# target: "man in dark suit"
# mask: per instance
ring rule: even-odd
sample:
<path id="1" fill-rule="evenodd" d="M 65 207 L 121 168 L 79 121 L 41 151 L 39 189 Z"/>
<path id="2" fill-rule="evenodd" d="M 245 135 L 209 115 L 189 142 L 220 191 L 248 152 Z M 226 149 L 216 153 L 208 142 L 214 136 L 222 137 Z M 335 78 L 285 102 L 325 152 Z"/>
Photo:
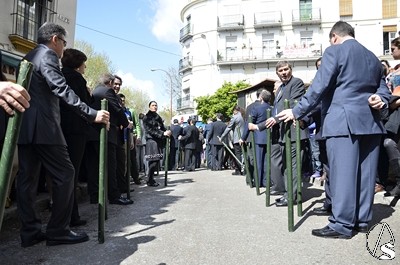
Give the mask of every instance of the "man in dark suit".
<path id="1" fill-rule="evenodd" d="M 120 127 L 132 129 L 133 123 L 128 120 L 125 114 L 124 109 L 120 103 L 120 99 L 114 91 L 113 86 L 114 76 L 108 73 L 101 75 L 99 83 L 92 93 L 93 100 L 92 107 L 95 109 L 101 109 L 101 99 L 107 99 L 108 103 L 108 109 L 110 113 L 110 126 L 107 134 L 108 138 L 107 152 L 108 158 L 107 162 L 108 182 L 108 199 L 111 204 L 126 205 L 133 204 L 132 200 L 122 197 L 118 187 L 117 172 L 117 151 L 118 137 L 120 137 Z M 88 151 L 91 155 L 89 159 L 90 169 L 88 176 L 88 191 L 90 198 L 90 202 L 93 204 L 98 202 L 98 188 L 99 166 L 95 166 L 99 164 L 99 149 L 100 133 L 99 128 L 96 128 L 91 131 L 90 140 L 88 144 Z"/>
<path id="2" fill-rule="evenodd" d="M 209 118 L 207 119 L 207 123 L 205 126 L 203 133 L 204 138 L 206 143 L 206 147 L 205 154 L 207 167 L 208 169 L 212 169 L 212 159 L 211 146 L 209 142 L 208 141 L 208 135 L 211 129 L 212 123 L 213 122 L 211 118 Z"/>
<path id="3" fill-rule="evenodd" d="M 47 245 L 70 244 L 83 242 L 89 239 L 86 233 L 76 233 L 70 230 L 68 225 L 70 221 L 73 203 L 74 169 L 68 154 L 67 147 L 60 124 L 60 117 L 59 100 L 63 101 L 84 119 L 90 122 L 103 123 L 108 123 L 110 114 L 106 111 L 97 111 L 84 104 L 67 84 L 59 66 L 59 60 L 62 56 L 66 43 L 65 39 L 66 33 L 64 28 L 53 23 L 46 23 L 38 29 L 38 46 L 26 55 L 25 59 L 33 63 L 34 68 L 29 90 L 31 98 L 30 105 L 23 117 L 18 145 L 19 161 L 19 172 L 17 178 L 17 197 L 19 216 L 22 224 L 20 233 L 23 247 L 29 247 L 45 239 L 44 235 L 41 231 L 41 222 L 34 209 L 37 183 L 41 166 L 45 167 L 52 181 L 52 198 L 53 202 L 52 213 L 46 230 Z"/>
<path id="4" fill-rule="evenodd" d="M 372 207 L 374 196 L 374 190 L 381 136 L 386 132 L 380 118 L 380 109 L 386 109 L 390 95 L 383 76 L 381 63 L 374 54 L 357 42 L 354 38 L 354 29 L 347 22 L 339 21 L 332 28 L 329 35 L 331 46 L 326 49 L 323 56 L 321 65 L 311 86 L 306 94 L 292 110 L 286 110 L 279 114 L 280 119 L 286 121 L 303 118 L 321 102 L 322 124 L 322 136 L 326 138 L 326 145 L 330 170 L 330 186 L 332 198 L 332 214 L 329 218 L 329 224 L 321 229 L 313 229 L 312 234 L 319 237 L 340 238 L 351 238 L 355 232 L 368 232 L 368 224 L 372 218 Z"/>
<path id="5" fill-rule="evenodd" d="M 176 170 L 178 167 L 179 158 L 180 152 L 180 148 L 181 144 L 178 138 L 180 135 L 183 135 L 183 129 L 179 124 L 177 119 L 173 119 L 173 123 L 171 126 L 172 138 L 171 136 L 170 159 L 171 163 L 170 164 L 170 170 Z"/>
<path id="6" fill-rule="evenodd" d="M 212 152 L 212 170 L 222 170 L 223 158 L 223 143 L 218 139 L 223 133 L 226 128 L 227 125 L 223 122 L 222 121 L 223 116 L 220 112 L 216 114 L 217 119 L 216 121 L 212 123 L 210 130 L 207 136 L 208 142 L 210 143 Z"/>
<path id="7" fill-rule="evenodd" d="M 265 168 L 265 161 L 267 138 L 267 134 L 258 130 L 254 131 L 254 137 L 256 158 L 258 169 L 257 167 L 258 172 L 259 182 L 261 187 L 266 187 Z M 269 102 L 271 97 L 271 93 L 267 90 L 263 90 L 260 94 L 258 99 L 260 103 L 254 106 L 251 111 L 250 116 L 255 124 L 262 123 L 267 120 L 267 115 L 266 111 L 270 108 Z M 243 135 L 241 139 L 247 139 L 249 134 L 249 130 L 248 126 L 245 126 Z"/>
<path id="8" fill-rule="evenodd" d="M 195 125 L 195 121 L 191 118 L 189 118 L 187 122 L 188 124 L 189 125 L 184 128 L 183 136 L 179 136 L 178 139 L 182 142 L 184 142 L 185 158 L 185 163 L 184 167 L 187 172 L 196 170 L 195 169 L 195 156 L 196 142 L 198 141 L 199 135 L 198 129 L 197 129 Z"/>

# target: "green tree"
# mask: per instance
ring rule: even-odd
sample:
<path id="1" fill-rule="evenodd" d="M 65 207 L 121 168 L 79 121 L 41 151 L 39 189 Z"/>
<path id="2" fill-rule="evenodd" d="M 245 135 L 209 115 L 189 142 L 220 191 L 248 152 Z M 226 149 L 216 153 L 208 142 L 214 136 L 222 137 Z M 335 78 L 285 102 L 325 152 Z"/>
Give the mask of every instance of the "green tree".
<path id="1" fill-rule="evenodd" d="M 130 87 L 122 87 L 120 91 L 120 93 L 124 94 L 126 98 L 126 103 L 125 103 L 128 108 L 133 109 L 136 115 L 140 113 L 146 113 L 148 110 L 148 104 L 150 101 L 150 97 L 147 92 L 144 91 L 140 89 L 134 89 Z"/>
<path id="2" fill-rule="evenodd" d="M 86 62 L 87 67 L 84 76 L 87 81 L 87 85 L 92 91 L 98 83 L 100 76 L 105 73 L 114 73 L 114 68 L 110 59 L 107 54 L 103 53 L 96 53 L 92 45 L 84 41 L 78 40 L 74 43 L 74 48 L 84 52 L 88 59 Z"/>
<path id="3" fill-rule="evenodd" d="M 234 93 L 229 93 L 231 92 L 239 90 L 246 88 L 251 85 L 242 81 L 240 81 L 233 85 L 231 82 L 226 82 L 212 95 L 201 96 L 194 99 L 197 104 L 197 112 L 199 116 L 201 116 L 202 120 L 205 121 L 209 118 L 215 118 L 215 113 L 222 113 L 225 117 L 229 117 L 232 115 L 232 111 L 233 107 L 237 104 L 237 95 Z"/>

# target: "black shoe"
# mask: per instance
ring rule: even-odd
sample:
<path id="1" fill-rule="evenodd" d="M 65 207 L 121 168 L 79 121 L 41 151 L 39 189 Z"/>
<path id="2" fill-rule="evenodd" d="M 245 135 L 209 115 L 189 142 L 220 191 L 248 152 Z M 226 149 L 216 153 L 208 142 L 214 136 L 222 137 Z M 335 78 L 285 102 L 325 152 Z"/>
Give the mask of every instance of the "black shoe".
<path id="1" fill-rule="evenodd" d="M 270 193 L 270 195 L 276 196 L 280 195 L 284 195 L 284 192 L 280 191 L 271 190 Z"/>
<path id="2" fill-rule="evenodd" d="M 332 214 L 330 213 L 332 213 L 330 208 L 326 208 L 323 206 L 321 207 L 317 207 L 312 210 L 313 213 L 317 215 L 328 215 L 328 216 Z"/>
<path id="3" fill-rule="evenodd" d="M 124 205 L 128 205 L 133 204 L 133 201 L 129 199 L 122 197 L 112 200 L 109 201 L 110 204 Z"/>
<path id="4" fill-rule="evenodd" d="M 288 205 L 288 201 L 287 199 L 283 199 L 281 200 L 277 202 L 276 202 L 275 206 L 276 204 L 276 207 L 287 207 Z"/>
<path id="5" fill-rule="evenodd" d="M 348 236 L 335 231 L 328 226 L 325 227 L 321 229 L 316 229 L 312 230 L 312 235 L 319 237 L 330 238 L 346 239 L 350 239 L 351 237 L 352 236 Z"/>
<path id="6" fill-rule="evenodd" d="M 241 172 L 236 171 L 231 174 L 233 175 L 242 175 Z"/>
<path id="7" fill-rule="evenodd" d="M 354 228 L 354 230 L 358 232 L 359 233 L 367 233 L 369 230 L 368 226 L 360 226 L 356 225 Z"/>
<path id="8" fill-rule="evenodd" d="M 134 180 L 134 184 L 139 185 L 141 185 L 141 181 L 138 179 L 139 180 Z"/>
<path id="9" fill-rule="evenodd" d="M 48 235 L 46 245 L 49 246 L 53 246 L 63 244 L 72 244 L 81 243 L 89 240 L 89 236 L 84 232 L 76 233 L 78 232 L 69 231 L 69 232 L 67 235 L 63 236 L 49 237 Z"/>
<path id="10" fill-rule="evenodd" d="M 78 219 L 80 220 L 71 221 L 70 223 L 70 227 L 74 227 L 86 225 L 88 223 L 86 222 L 88 221 L 84 220 Z"/>
<path id="11" fill-rule="evenodd" d="M 147 182 L 147 186 L 155 187 L 159 186 L 159 183 L 155 182 Z"/>
<path id="12" fill-rule="evenodd" d="M 23 240 L 21 243 L 21 247 L 25 248 L 28 247 L 32 246 L 41 242 L 45 240 L 46 240 L 46 235 L 44 233 L 40 232 L 31 240 Z"/>
<path id="13" fill-rule="evenodd" d="M 276 199 L 275 198 L 275 202 L 279 202 L 286 199 L 284 198 L 286 197 L 281 196 L 283 197 L 280 197 Z"/>

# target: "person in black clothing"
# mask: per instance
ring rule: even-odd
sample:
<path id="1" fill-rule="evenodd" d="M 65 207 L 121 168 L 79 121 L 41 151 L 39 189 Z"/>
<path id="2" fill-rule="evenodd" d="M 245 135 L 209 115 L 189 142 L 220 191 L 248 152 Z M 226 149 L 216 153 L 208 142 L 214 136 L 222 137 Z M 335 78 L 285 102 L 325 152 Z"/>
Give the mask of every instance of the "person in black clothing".
<path id="1" fill-rule="evenodd" d="M 158 107 L 157 102 L 151 101 L 149 104 L 149 110 L 146 114 L 143 119 L 143 123 L 145 130 L 146 136 L 145 158 L 148 162 L 148 178 L 147 185 L 155 187 L 159 185 L 154 179 L 154 174 L 157 169 L 159 162 L 163 157 L 162 150 L 164 143 L 165 137 L 168 137 L 172 135 L 171 131 L 166 129 L 163 123 L 162 119 L 157 113 Z"/>
<path id="2" fill-rule="evenodd" d="M 173 124 L 171 127 L 172 136 L 171 139 L 170 158 L 170 170 L 175 170 L 178 168 L 179 156 L 180 152 L 179 152 L 181 145 L 180 141 L 178 140 L 178 136 L 183 135 L 183 129 L 179 124 L 177 119 L 173 119 Z"/>
<path id="3" fill-rule="evenodd" d="M 183 171 L 194 171 L 195 169 L 195 156 L 196 142 L 198 141 L 199 135 L 198 129 L 197 129 L 195 125 L 195 121 L 191 118 L 189 118 L 187 122 L 188 124 L 189 125 L 184 128 L 184 134 L 183 136 L 179 136 L 178 138 L 182 143 L 184 140 L 185 158 L 185 166 L 184 164 L 185 170 Z"/>
<path id="4" fill-rule="evenodd" d="M 78 178 L 82 160 L 84 155 L 87 138 L 87 132 L 90 126 L 88 122 L 83 119 L 80 115 L 72 111 L 68 105 L 64 102 L 60 101 L 61 126 L 67 145 L 67 147 L 70 158 L 75 170 L 74 183 L 74 199 L 73 210 L 72 212 L 70 226 L 78 226 L 87 224 L 86 220 L 81 220 L 79 215 L 78 204 L 76 196 L 76 192 L 78 182 Z M 67 83 L 79 98 L 88 105 L 91 103 L 91 97 L 87 87 L 87 83 L 83 76 L 85 71 L 87 58 L 85 54 L 78 50 L 69 48 L 65 50 L 61 61 L 63 66 L 62 71 Z"/>

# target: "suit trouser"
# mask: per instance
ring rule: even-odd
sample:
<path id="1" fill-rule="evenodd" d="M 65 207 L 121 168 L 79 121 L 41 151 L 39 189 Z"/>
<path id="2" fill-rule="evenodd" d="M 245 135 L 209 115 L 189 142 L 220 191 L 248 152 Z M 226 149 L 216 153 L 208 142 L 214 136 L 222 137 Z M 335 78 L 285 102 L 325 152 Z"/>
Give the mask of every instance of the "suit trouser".
<path id="1" fill-rule="evenodd" d="M 246 172 L 246 175 L 248 175 L 250 179 L 254 186 L 254 162 L 253 145 L 252 147 L 251 143 L 248 143 L 244 146 L 246 149 L 247 155 L 246 159 L 248 160 L 248 172 Z M 246 183 L 249 185 L 250 185 L 250 183 Z"/>
<path id="2" fill-rule="evenodd" d="M 283 169 L 283 156 L 280 144 L 276 143 L 271 145 L 271 180 L 272 184 L 271 186 L 271 190 L 275 191 L 282 192 L 286 191 L 284 178 Z"/>
<path id="3" fill-rule="evenodd" d="M 139 181 L 139 170 L 137 162 L 137 158 L 136 157 L 137 153 L 136 151 L 137 147 L 135 145 L 135 148 L 129 150 L 130 154 L 130 172 L 132 177 L 134 181 Z M 126 177 L 125 179 L 127 179 Z"/>
<path id="4" fill-rule="evenodd" d="M 126 154 L 125 145 L 120 143 L 119 142 L 116 146 L 116 177 L 119 191 L 122 193 L 123 192 L 125 193 L 127 189 L 126 176 Z"/>
<path id="5" fill-rule="evenodd" d="M 79 174 L 82 161 L 85 150 L 86 144 L 86 135 L 74 134 L 65 134 L 65 139 L 67 143 L 67 148 L 70 158 L 75 170 L 74 181 L 74 197 L 73 208 L 71 217 L 71 221 L 76 221 L 80 220 L 77 197 L 76 196 L 76 190 L 78 182 Z"/>
<path id="6" fill-rule="evenodd" d="M 206 158 L 207 168 L 212 169 L 212 163 L 213 159 L 212 152 L 212 146 L 210 144 L 206 144 Z"/>
<path id="7" fill-rule="evenodd" d="M 88 192 L 91 199 L 98 199 L 99 177 L 99 142 L 95 141 L 89 141 L 87 144 L 87 149 L 89 154 L 92 154 L 88 158 L 89 165 L 88 168 L 89 171 L 88 176 Z M 107 158 L 108 188 L 107 186 L 109 200 L 114 200 L 119 198 L 121 194 L 120 193 L 118 187 L 116 175 L 116 169 L 117 165 L 116 156 L 116 145 L 109 142 L 107 147 L 108 151 L 107 154 Z"/>
<path id="8" fill-rule="evenodd" d="M 223 165 L 223 145 L 211 145 L 212 155 L 212 169 L 217 170 L 221 170 Z"/>
<path id="9" fill-rule="evenodd" d="M 66 146 L 60 145 L 36 145 L 31 144 L 27 145 L 18 145 L 19 161 L 19 172 L 17 178 L 17 200 L 19 216 L 22 224 L 20 233 L 22 241 L 32 241 L 41 230 L 41 222 L 34 209 L 37 190 L 38 181 L 41 165 L 45 167 L 52 182 L 52 194 L 53 206 L 51 216 L 47 226 L 46 236 L 60 236 L 68 234 L 73 204 L 74 173 L 74 167 L 70 159 Z"/>
<path id="10" fill-rule="evenodd" d="M 266 145 L 264 144 L 256 144 L 255 147 L 256 155 L 258 176 L 259 180 L 259 184 L 261 187 L 265 187 L 266 182 L 265 173 L 266 167 L 265 169 L 266 163 L 265 164 L 266 149 Z"/>
<path id="11" fill-rule="evenodd" d="M 185 148 L 185 170 L 190 170 L 194 171 L 195 169 L 195 149 L 191 149 Z"/>
<path id="12" fill-rule="evenodd" d="M 234 143 L 233 145 L 234 149 L 234 153 L 237 159 L 240 159 L 238 160 L 243 161 L 242 158 L 242 152 L 241 147 L 239 143 Z M 235 168 L 235 172 L 241 172 L 242 170 L 242 165 L 238 163 L 238 162 L 235 158 L 234 160 Z"/>
<path id="13" fill-rule="evenodd" d="M 379 154 L 379 148 L 381 139 L 381 135 L 351 135 L 349 136 L 327 138 L 326 142 L 330 171 L 330 186 L 332 197 L 332 214 L 329 218 L 330 223 L 329 227 L 338 232 L 349 236 L 352 235 L 352 231 L 355 226 L 367 226 L 368 222 L 372 220 L 372 207 L 374 196 L 375 179 L 377 172 L 377 166 Z"/>
<path id="14" fill-rule="evenodd" d="M 329 169 L 327 154 L 326 145 L 326 141 L 324 140 L 318 140 L 319 147 L 320 153 L 319 159 L 321 162 L 326 175 L 325 184 L 324 186 L 325 192 L 324 208 L 329 209 L 331 209 L 332 202 L 331 201 L 330 180 L 329 175 L 330 170 Z"/>

